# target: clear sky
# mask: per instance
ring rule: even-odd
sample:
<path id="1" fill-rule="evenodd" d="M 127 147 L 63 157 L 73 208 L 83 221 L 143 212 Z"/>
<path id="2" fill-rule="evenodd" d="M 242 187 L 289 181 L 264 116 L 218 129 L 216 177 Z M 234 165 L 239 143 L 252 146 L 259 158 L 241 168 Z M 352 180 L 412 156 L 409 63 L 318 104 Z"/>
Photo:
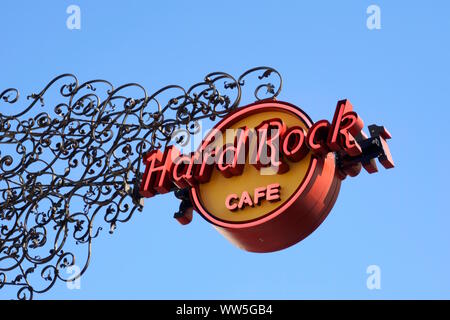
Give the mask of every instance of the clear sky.
<path id="1" fill-rule="evenodd" d="M 102 77 L 117 85 L 129 82 L 139 82 L 150 92 L 171 83 L 189 86 L 211 71 L 223 71 L 236 75 L 253 66 L 270 65 L 282 73 L 285 85 L 279 99 L 301 106 L 314 120 L 331 119 L 337 100 L 348 97 L 367 124 L 384 124 L 394 136 L 389 143 L 397 168 L 372 175 L 363 172 L 358 178 L 344 180 L 336 205 L 324 223 L 307 239 L 284 251 L 268 254 L 251 254 L 235 248 L 197 214 L 189 226 L 181 226 L 171 217 L 179 204 L 171 194 L 146 200 L 144 211 L 125 224 L 121 224 L 112 236 L 105 230 L 93 243 L 93 257 L 89 268 L 81 280 L 81 290 L 69 290 L 64 283 L 58 283 L 51 291 L 35 298 L 62 299 L 246 298 L 286 299 L 345 298 L 450 298 L 450 226 L 448 181 L 450 94 L 450 5 L 447 1 L 124 1 L 2 1 L 0 12 L 0 90 L 9 87 L 19 87 L 23 96 L 39 90 L 56 75 L 67 72 L 76 74 L 81 81 Z M 74 4 L 81 8 L 81 30 L 70 30 L 66 27 L 67 7 Z M 373 3 L 381 8 L 381 30 L 368 30 L 366 9 Z M 375 264 L 381 268 L 381 290 L 368 290 L 366 268 Z"/>

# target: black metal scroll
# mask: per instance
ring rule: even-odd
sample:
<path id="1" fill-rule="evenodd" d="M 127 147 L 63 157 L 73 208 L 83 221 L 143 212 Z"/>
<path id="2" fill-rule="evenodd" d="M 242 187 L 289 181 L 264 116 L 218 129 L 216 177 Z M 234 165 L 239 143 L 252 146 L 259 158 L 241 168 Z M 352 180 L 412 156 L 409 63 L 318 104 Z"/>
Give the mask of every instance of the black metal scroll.
<path id="1" fill-rule="evenodd" d="M 227 73 L 217 72 L 208 74 L 203 81 L 192 86 L 188 89 L 175 85 L 166 86 L 149 96 L 142 85 L 131 83 L 116 87 L 106 80 L 96 80 L 80 83 L 74 75 L 64 74 L 54 78 L 40 93 L 28 95 L 29 104 L 21 110 L 7 105 L 19 102 L 19 90 L 7 89 L 0 93 L 0 293 L 12 285 L 17 299 L 32 299 L 35 293 L 42 293 L 51 289 L 58 279 L 67 282 L 75 280 L 85 272 L 90 262 L 92 240 L 98 236 L 105 224 L 112 234 L 117 224 L 129 221 L 137 210 L 142 211 L 143 202 L 137 191 L 143 170 L 142 155 L 152 149 L 163 148 L 176 136 L 177 141 L 188 139 L 190 134 L 196 131 L 199 120 L 207 118 L 212 120 L 223 117 L 240 104 L 244 85 L 251 76 L 259 83 L 253 93 L 257 100 L 279 96 L 282 85 L 281 75 L 274 69 L 267 67 L 259 67 L 247 71 L 237 79 Z M 74 265 L 81 266 L 76 273 L 65 272 Z M 84 251 L 81 262 L 77 253 L 81 247 Z"/>

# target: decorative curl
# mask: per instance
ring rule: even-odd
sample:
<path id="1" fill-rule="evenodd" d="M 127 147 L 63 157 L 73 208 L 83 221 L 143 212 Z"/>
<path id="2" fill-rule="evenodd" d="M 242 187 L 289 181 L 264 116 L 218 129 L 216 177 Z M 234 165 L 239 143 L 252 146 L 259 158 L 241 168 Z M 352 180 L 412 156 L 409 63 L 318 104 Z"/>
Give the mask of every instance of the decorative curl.
<path id="1" fill-rule="evenodd" d="M 94 80 L 82 83 L 72 74 L 63 74 L 53 79 L 38 93 L 31 94 L 26 99 L 31 101 L 22 111 L 12 112 L 10 106 L 4 113 L 2 103 L 15 104 L 19 99 L 19 90 L 11 88 L 0 92 L 0 290 L 10 287 L 16 288 L 16 298 L 21 299 L 32 299 L 36 293 L 48 292 L 57 281 L 72 281 L 63 274 L 70 267 L 77 265 L 80 271 L 74 278 L 80 277 L 87 269 L 91 255 L 91 242 L 100 234 L 104 224 L 109 225 L 109 232 L 113 233 L 119 222 L 128 222 L 136 211 L 142 211 L 143 201 L 138 192 L 142 171 L 142 159 L 144 154 L 151 150 L 165 147 L 175 137 L 186 139 L 199 130 L 199 119 L 215 120 L 225 116 L 241 104 L 243 86 L 251 75 L 256 75 L 256 81 L 265 81 L 255 87 L 254 96 L 257 100 L 277 97 L 281 90 L 282 82 L 281 75 L 273 68 L 259 67 L 247 71 L 237 78 L 222 72 L 209 73 L 203 80 L 187 89 L 176 85 L 165 86 L 149 96 L 142 85 L 134 83 L 125 84 L 116 88 L 106 80 Z M 71 251 L 85 249 L 84 260 Z M 63 98 L 64 102 L 52 102 L 55 97 Z M 276 81 L 275 85 L 267 80 L 274 75 Z M 43 108 L 49 105 L 54 107 L 50 109 Z"/>

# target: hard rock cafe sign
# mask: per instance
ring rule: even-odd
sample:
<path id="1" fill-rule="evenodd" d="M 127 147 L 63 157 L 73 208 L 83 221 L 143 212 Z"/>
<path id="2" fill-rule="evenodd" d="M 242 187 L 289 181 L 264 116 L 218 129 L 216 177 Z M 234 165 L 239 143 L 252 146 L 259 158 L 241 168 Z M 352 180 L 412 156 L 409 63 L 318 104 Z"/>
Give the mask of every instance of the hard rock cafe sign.
<path id="1" fill-rule="evenodd" d="M 146 169 L 141 183 L 140 194 L 145 197 L 150 197 L 176 189 L 189 190 L 189 204 L 231 242 L 243 249 L 253 252 L 271 252 L 286 248 L 300 241 L 309 235 L 324 221 L 337 199 L 342 181 L 348 176 L 357 176 L 363 168 L 369 173 L 377 172 L 376 159 L 387 169 L 395 167 L 386 140 L 392 137 L 383 126 L 369 125 L 370 138 L 363 131 L 363 122 L 347 99 L 339 101 L 332 121 L 321 120 L 314 123 L 304 111 L 289 103 L 272 100 L 265 100 L 237 109 L 219 122 L 206 136 L 197 151 L 184 155 L 174 146 L 167 147 L 164 151 L 154 150 L 145 155 Z M 192 211 L 187 208 L 186 213 L 176 217 L 181 223 L 186 224 L 192 219 Z"/>

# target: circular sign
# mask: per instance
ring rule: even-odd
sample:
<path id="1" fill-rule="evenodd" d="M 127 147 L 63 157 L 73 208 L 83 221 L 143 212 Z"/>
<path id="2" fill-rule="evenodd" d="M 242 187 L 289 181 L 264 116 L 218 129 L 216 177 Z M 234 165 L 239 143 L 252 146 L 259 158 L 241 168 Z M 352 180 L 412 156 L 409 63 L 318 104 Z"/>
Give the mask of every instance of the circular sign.
<path id="1" fill-rule="evenodd" d="M 307 146 L 308 133 L 314 122 L 299 108 L 289 103 L 274 101 L 263 101 L 240 108 L 219 122 L 204 140 L 201 150 L 209 147 L 228 151 L 227 146 L 236 145 L 238 139 L 246 133 L 255 133 L 256 138 L 248 141 L 244 153 L 244 162 L 227 168 L 225 162 L 212 170 L 209 181 L 191 187 L 191 198 L 195 208 L 205 219 L 213 224 L 222 234 L 239 247 L 251 252 L 268 252 L 280 250 L 299 242 L 313 232 L 326 217 L 333 206 L 339 192 L 341 179 L 337 175 L 334 152 L 319 156 L 314 155 Z M 270 164 L 261 164 L 260 157 L 263 146 L 270 160 L 275 153 L 279 157 Z M 275 134 L 262 136 L 261 132 L 270 132 L 270 129 L 277 129 L 278 134 L 275 146 Z M 215 139 L 217 132 L 221 133 L 223 139 Z"/>

